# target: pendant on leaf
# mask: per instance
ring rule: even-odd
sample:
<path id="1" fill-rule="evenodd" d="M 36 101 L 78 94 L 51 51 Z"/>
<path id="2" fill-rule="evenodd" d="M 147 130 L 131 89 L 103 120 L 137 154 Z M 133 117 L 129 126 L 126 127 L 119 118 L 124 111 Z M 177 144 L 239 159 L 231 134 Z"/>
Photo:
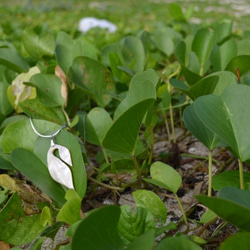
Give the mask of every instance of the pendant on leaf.
<path id="1" fill-rule="evenodd" d="M 51 176 L 55 181 L 65 186 L 70 189 L 74 189 L 72 174 L 70 168 L 71 166 L 72 168 L 72 162 L 70 153 L 69 149 L 63 146 L 54 143 L 53 138 L 51 140 L 51 146 L 48 151 L 47 156 L 48 169 Z M 54 153 L 57 149 L 58 150 L 59 156 L 60 158 L 56 157 Z"/>

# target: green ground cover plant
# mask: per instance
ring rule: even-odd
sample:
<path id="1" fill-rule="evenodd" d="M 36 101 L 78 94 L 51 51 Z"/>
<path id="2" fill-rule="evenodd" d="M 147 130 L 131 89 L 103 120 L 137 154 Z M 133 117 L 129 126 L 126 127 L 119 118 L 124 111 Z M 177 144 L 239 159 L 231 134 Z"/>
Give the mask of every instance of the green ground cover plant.
<path id="1" fill-rule="evenodd" d="M 70 240 L 57 246 L 60 250 L 79 249 L 84 245 L 86 249 L 207 249 L 211 246 L 220 249 L 234 249 L 241 244 L 241 249 L 248 249 L 250 229 L 249 224 L 250 197 L 249 150 L 249 100 L 250 96 L 249 81 L 250 63 L 249 36 L 247 31 L 234 31 L 232 19 L 225 19 L 210 23 L 195 24 L 190 21 L 196 6 L 181 6 L 175 3 L 168 5 L 169 20 L 155 23 L 150 13 L 163 13 L 156 4 L 143 5 L 143 13 L 147 17 L 144 23 L 133 24 L 133 20 L 119 24 L 118 17 L 114 15 L 111 20 L 121 26 L 116 34 L 108 34 L 106 30 L 94 29 L 83 35 L 66 23 L 63 27 L 41 25 L 42 19 L 25 28 L 28 23 L 26 12 L 29 7 L 31 16 L 40 11 L 42 17 L 45 12 L 63 11 L 74 6 L 72 2 L 63 2 L 59 5 L 39 5 L 39 2 L 26 1 L 23 6 L 14 3 L 9 14 L 21 13 L 18 19 L 26 19 L 19 23 L 8 18 L 0 23 L 2 35 L 0 46 L 0 220 L 0 242 L 14 249 L 21 249 L 17 246 L 32 242 L 31 249 L 40 249 L 47 237 L 53 239 L 63 223 L 69 225 L 66 234 Z M 208 169 L 208 181 L 203 181 L 204 188 L 193 198 L 196 202 L 186 210 L 180 192 L 185 181 L 180 162 L 180 142 L 191 135 L 207 148 L 208 154 L 204 163 Z M 87 203 L 86 198 L 101 188 L 108 189 L 114 204 L 84 210 L 83 205 Z M 162 129 L 170 151 L 159 154 L 155 153 L 156 136 Z M 174 222 L 164 201 L 166 197 L 175 200 L 182 215 Z M 107 5 L 102 17 L 97 7 L 92 13 L 104 18 L 111 13 L 128 13 L 129 9 L 120 9 L 115 5 Z M 117 199 L 127 192 L 133 195 L 134 205 L 118 205 Z M 223 227 L 230 224 L 234 229 L 234 233 L 215 240 L 215 235 L 223 231 Z M 194 219 L 189 216 L 199 206 L 203 207 L 200 219 Z M 203 234 L 218 221 L 222 224 L 210 235 Z M 231 162 L 237 162 L 238 166 L 229 171 L 224 171 Z M 178 137 L 176 132 L 179 127 L 185 132 L 183 138 Z M 222 151 L 227 156 L 226 160 L 218 158 Z M 189 153 L 188 158 L 200 158 Z M 216 163 L 216 174 L 212 171 Z M 136 19 L 143 20 L 143 15 Z"/>

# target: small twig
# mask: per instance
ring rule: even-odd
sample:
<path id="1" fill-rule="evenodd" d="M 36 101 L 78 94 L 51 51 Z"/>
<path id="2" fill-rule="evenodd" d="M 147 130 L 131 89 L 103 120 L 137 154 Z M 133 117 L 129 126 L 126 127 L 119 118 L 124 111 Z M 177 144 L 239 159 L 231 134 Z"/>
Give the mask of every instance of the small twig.
<path id="1" fill-rule="evenodd" d="M 209 222 L 204 225 L 199 231 L 196 235 L 196 236 L 200 236 L 208 227 L 209 226 L 215 222 L 218 218 L 217 216 L 216 218 Z"/>
<path id="2" fill-rule="evenodd" d="M 239 84 L 241 82 L 239 68 L 237 66 L 235 69 L 237 76 Z"/>
<path id="3" fill-rule="evenodd" d="M 175 196 L 163 193 L 161 193 L 157 192 L 158 195 L 162 195 L 168 198 L 175 199 Z"/>
<path id="4" fill-rule="evenodd" d="M 218 231 L 222 229 L 227 225 L 228 225 L 228 222 L 222 221 L 216 228 L 211 236 L 212 237 L 216 236 L 217 233 L 218 235 Z"/>

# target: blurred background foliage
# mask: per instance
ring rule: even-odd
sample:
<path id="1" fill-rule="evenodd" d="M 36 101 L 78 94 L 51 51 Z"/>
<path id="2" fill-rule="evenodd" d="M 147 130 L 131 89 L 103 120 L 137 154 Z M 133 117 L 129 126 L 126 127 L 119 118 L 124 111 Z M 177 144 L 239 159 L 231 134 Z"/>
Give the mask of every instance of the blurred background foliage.
<path id="1" fill-rule="evenodd" d="M 29 27 L 33 28 L 38 26 L 42 29 L 47 29 L 57 32 L 62 30 L 65 31 L 73 36 L 77 36 L 78 23 L 81 18 L 89 16 L 93 16 L 97 18 L 106 19 L 114 23 L 118 26 L 119 32 L 125 35 L 136 33 L 142 29 L 149 31 L 153 30 L 162 23 L 167 24 L 171 21 L 171 14 L 168 8 L 172 2 L 180 5 L 184 11 L 189 7 L 193 5 L 193 14 L 190 22 L 199 23 L 210 23 L 225 18 L 229 18 L 234 21 L 234 29 L 236 33 L 249 28 L 250 24 L 249 13 L 250 15 L 250 0 L 244 0 L 237 1 L 233 0 L 189 1 L 151 0 L 152 1 L 136 0 L 119 1 L 115 0 L 102 1 L 80 0 L 62 0 L 58 1 L 54 0 L 1 0 L 0 7 L 0 39 L 3 40 L 5 39 L 12 40 L 18 39 L 23 28 Z"/>

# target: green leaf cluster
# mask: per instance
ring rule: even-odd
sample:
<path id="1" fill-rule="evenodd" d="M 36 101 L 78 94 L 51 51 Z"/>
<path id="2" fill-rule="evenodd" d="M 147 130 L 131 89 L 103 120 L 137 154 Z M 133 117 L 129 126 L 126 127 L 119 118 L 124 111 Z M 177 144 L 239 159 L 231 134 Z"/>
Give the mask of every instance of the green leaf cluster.
<path id="1" fill-rule="evenodd" d="M 170 143 L 170 134 L 174 135 L 174 114 L 184 111 L 182 118 L 186 127 L 209 151 L 209 197 L 202 195 L 196 196 L 197 200 L 209 208 L 199 223 L 209 223 L 218 216 L 241 230 L 238 234 L 226 240 L 219 249 L 229 249 L 240 240 L 243 247 L 249 242 L 249 173 L 243 172 L 243 164 L 250 162 L 249 67 L 250 63 L 249 38 L 247 34 L 236 37 L 232 29 L 233 24 L 231 20 L 225 20 L 209 25 L 195 25 L 188 22 L 195 8 L 191 7 L 184 12 L 180 6 L 174 3 L 169 6 L 170 23 L 159 23 L 153 31 L 143 30 L 135 34 L 126 30 L 111 41 L 107 34 L 102 40 L 93 42 L 93 37 L 81 34 L 72 34 L 62 31 L 54 33 L 45 28 L 27 28 L 22 30 L 18 48 L 6 41 L 0 41 L 0 168 L 14 173 L 20 172 L 51 199 L 51 204 L 41 205 L 38 212 L 29 217 L 24 213 L 20 191 L 7 198 L 8 188 L 4 186 L 0 191 L 0 220 L 4 222 L 0 227 L 0 240 L 15 245 L 32 241 L 39 235 L 53 238 L 62 222 L 70 225 L 67 235 L 72 238 L 71 244 L 60 249 L 80 249 L 83 245 L 87 249 L 201 249 L 197 243 L 206 244 L 205 240 L 194 236 L 189 238 L 186 234 L 165 237 L 159 242 L 155 239 L 162 234 L 175 229 L 179 226 L 168 222 L 167 208 L 156 191 L 161 189 L 174 195 L 183 215 L 183 221 L 189 226 L 178 192 L 182 184 L 181 174 L 170 165 L 154 158 L 155 131 L 165 122 Z M 83 215 L 81 211 L 81 205 L 87 191 L 88 180 L 117 191 L 122 191 L 127 187 L 133 188 L 135 207 L 111 205 L 96 209 Z M 53 141 L 69 150 L 72 161 L 71 171 L 75 190 L 66 188 L 55 181 L 48 170 L 47 153 Z M 229 151 L 231 155 L 239 160 L 239 171 L 235 170 L 212 176 L 212 151 L 219 147 Z M 95 158 L 98 167 L 90 164 L 87 147 L 100 149 Z M 128 181 L 119 180 L 119 174 L 131 174 L 132 178 Z M 39 137 L 34 131 L 28 118 L 32 118 L 36 130 L 47 137 Z M 39 248 L 45 238 L 41 238 L 34 243 L 33 248 Z M 218 197 L 211 195 L 212 189 L 219 192 Z M 171 134 L 167 118 L 170 117 L 172 128 Z M 102 180 L 108 180 L 107 174 L 114 176 L 103 184 Z M 57 131 L 61 131 L 53 138 L 49 138 Z M 88 164 L 88 174 L 84 166 Z"/>

